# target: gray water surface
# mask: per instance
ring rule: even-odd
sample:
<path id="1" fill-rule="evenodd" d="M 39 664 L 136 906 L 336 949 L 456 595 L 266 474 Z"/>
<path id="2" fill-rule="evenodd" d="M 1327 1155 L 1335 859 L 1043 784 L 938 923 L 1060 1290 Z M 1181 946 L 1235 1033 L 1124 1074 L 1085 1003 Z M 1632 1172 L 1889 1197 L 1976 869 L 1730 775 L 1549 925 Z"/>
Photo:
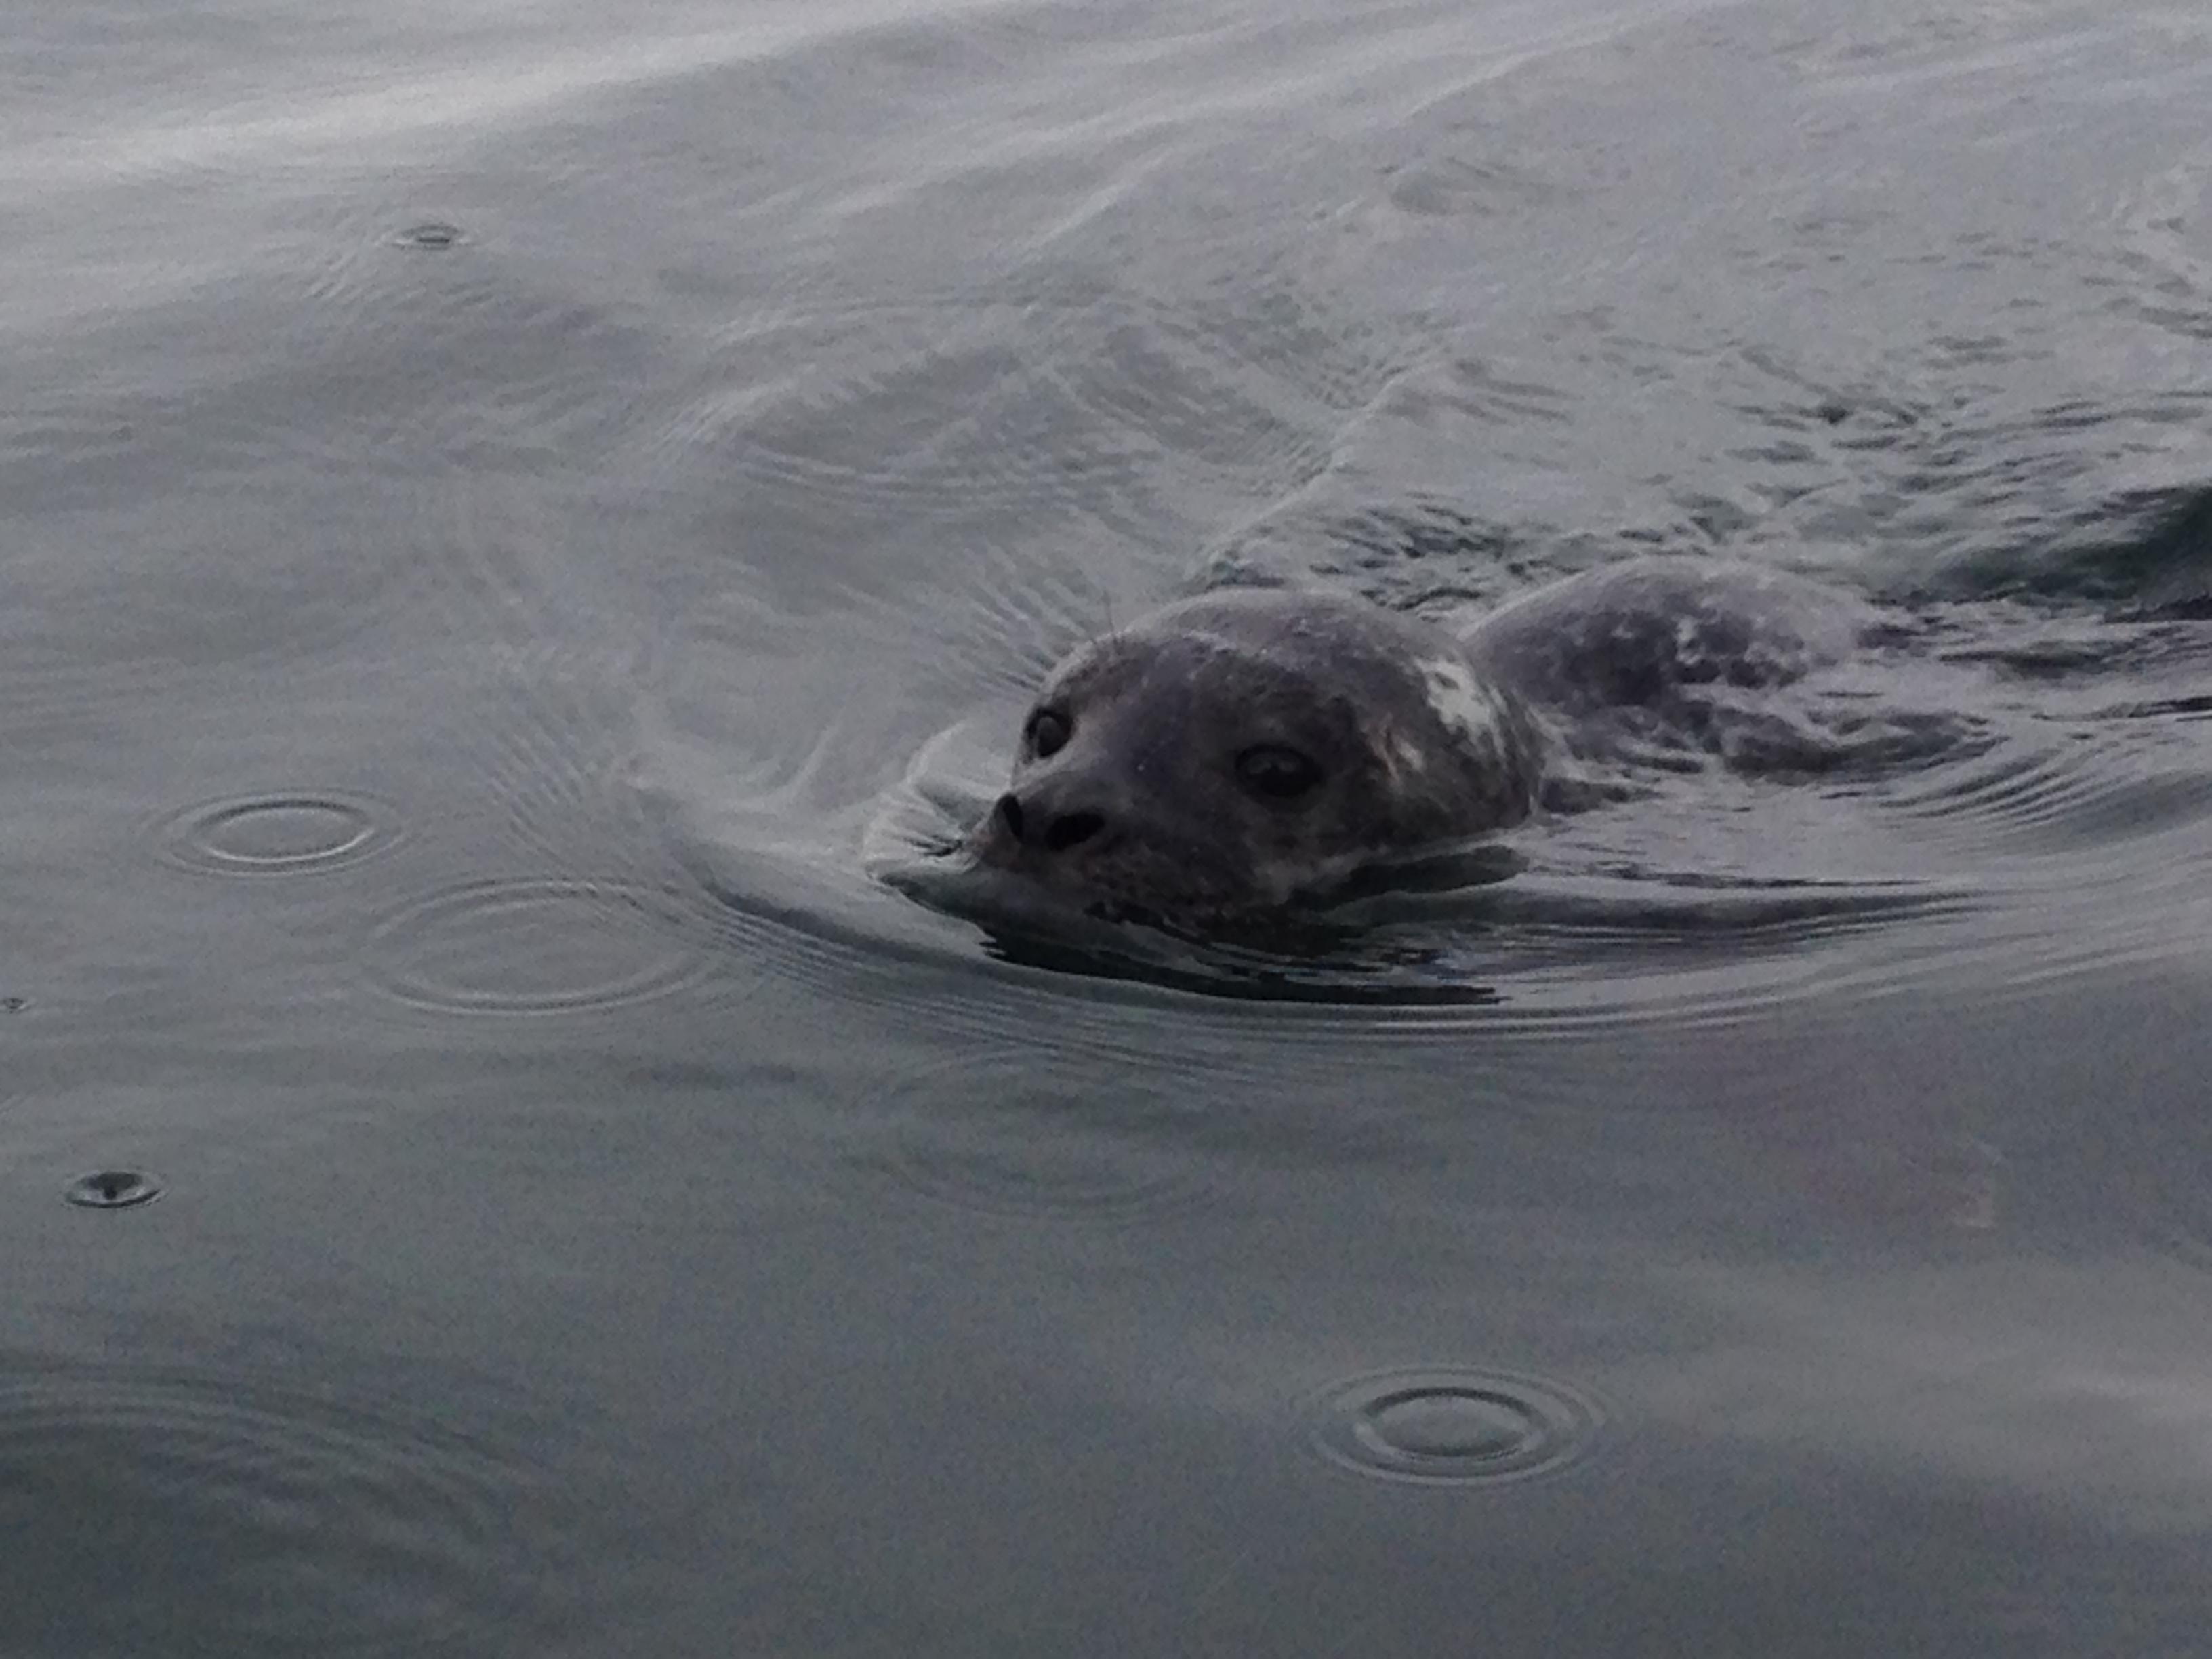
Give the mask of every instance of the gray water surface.
<path id="1" fill-rule="evenodd" d="M 2212 15 L 2188 4 L 1905 0 L 514 6 L 17 9 L 0 60 L 0 1654 L 2148 1655 L 2211 1653 L 2203 1543 L 2212 1518 Z M 1036 673 L 1115 619 L 1218 580 L 1315 581 L 1458 622 L 1555 576 L 1656 550 L 1768 560 L 1868 596 L 1884 624 L 1861 659 L 1626 750 L 1603 804 L 1516 832 L 1509 879 L 1369 916 L 1322 951 L 1273 956 L 1143 937 L 1014 939 L 932 902 L 931 863 L 995 785 Z"/>

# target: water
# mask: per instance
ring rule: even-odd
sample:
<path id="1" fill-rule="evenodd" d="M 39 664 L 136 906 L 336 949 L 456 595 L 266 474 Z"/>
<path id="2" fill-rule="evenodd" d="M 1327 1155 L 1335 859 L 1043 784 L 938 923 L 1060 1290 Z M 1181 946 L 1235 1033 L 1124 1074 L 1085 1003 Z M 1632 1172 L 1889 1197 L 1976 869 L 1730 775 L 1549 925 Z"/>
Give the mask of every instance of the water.
<path id="1" fill-rule="evenodd" d="M 908 5 L 27 12 L 0 72 L 0 898 L 1 1652 L 352 1653 L 2205 1652 L 2200 1540 L 2212 1516 L 2212 1136 L 2203 1119 L 2212 851 L 2210 19 L 2190 7 L 2032 0 L 1079 7 Z M 1035 675 L 1086 633 L 1220 578 L 1318 580 L 1452 622 L 1566 572 L 1655 550 L 1766 558 L 1869 596 L 1885 626 L 1863 657 L 1796 689 L 1711 707 L 1712 742 L 1632 752 L 1607 803 L 1515 836 L 1506 879 L 1395 908 L 1296 957 L 1121 936 L 1010 939 L 920 900 L 911 878 L 994 787 Z"/>

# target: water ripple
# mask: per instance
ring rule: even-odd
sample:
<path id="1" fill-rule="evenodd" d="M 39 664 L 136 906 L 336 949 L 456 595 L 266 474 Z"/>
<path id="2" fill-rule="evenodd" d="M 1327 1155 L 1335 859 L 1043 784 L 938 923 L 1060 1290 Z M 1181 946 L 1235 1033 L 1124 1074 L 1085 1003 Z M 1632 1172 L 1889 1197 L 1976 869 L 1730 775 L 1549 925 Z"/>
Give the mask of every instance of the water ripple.
<path id="1" fill-rule="evenodd" d="M 416 901 L 384 919 L 370 935 L 370 974 L 375 983 L 400 1000 L 440 1012 L 572 1016 L 675 994 L 705 980 L 713 964 L 687 927 L 693 914 L 678 896 L 620 882 L 542 877 L 472 881 Z"/>
<path id="2" fill-rule="evenodd" d="M 261 1379 L 0 1356 L 0 1509 L 11 1544 L 0 1565 L 0 1620 L 11 1650 L 472 1655 L 514 1650 L 530 1631 L 549 1641 L 576 1615 L 574 1520 L 545 1474 L 505 1448 L 416 1416 L 397 1416 Z"/>
<path id="3" fill-rule="evenodd" d="M 1561 1473 L 1596 1450 L 1607 1428 L 1610 1414 L 1583 1390 L 1556 1381 L 1482 1368 L 1420 1367 L 1370 1374 L 1341 1382 L 1320 1395 L 1307 1408 L 1307 1443 L 1334 1464 L 1362 1474 L 1423 1485 L 1480 1486 L 1508 1485 Z"/>
<path id="4" fill-rule="evenodd" d="M 374 798 L 346 791 L 288 790 L 223 798 L 178 810 L 155 825 L 156 845 L 163 858 L 182 868 L 210 874 L 252 877 L 320 872 L 355 864 L 389 850 L 404 836 L 397 809 Z"/>
<path id="5" fill-rule="evenodd" d="M 1205 1163 L 1188 1143 L 1202 1133 L 1207 1103 L 1184 1068 L 1131 1053 L 1032 1045 L 969 1054 L 902 1079 L 878 1105 L 892 1121 L 855 1152 L 861 1167 L 875 1169 L 931 1199 L 986 1214 L 1029 1218 L 1125 1224 L 1201 1204 L 1207 1198 Z"/>

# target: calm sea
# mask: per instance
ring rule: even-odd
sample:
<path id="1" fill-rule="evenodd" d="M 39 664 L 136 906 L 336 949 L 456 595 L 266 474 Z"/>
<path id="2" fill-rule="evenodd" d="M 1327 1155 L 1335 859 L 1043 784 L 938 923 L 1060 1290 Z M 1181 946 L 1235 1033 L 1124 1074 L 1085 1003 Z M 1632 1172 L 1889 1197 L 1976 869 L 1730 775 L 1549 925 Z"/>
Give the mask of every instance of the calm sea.
<path id="1" fill-rule="evenodd" d="M 976 1656 L 2166 1655 L 2212 1649 L 2212 33 L 2198 0 L 802 0 L 17 4 L 0 33 L 0 1655 Z M 1768 560 L 1869 596 L 1886 619 L 1862 659 L 1789 692 L 1715 703 L 1711 741 L 1626 758 L 1616 800 L 1516 834 L 1520 874 L 1313 957 L 1018 945 L 928 903 L 913 879 L 994 787 L 1039 669 L 1115 620 L 1218 580 L 1314 581 L 1454 622 L 1565 573 L 1657 550 Z"/>

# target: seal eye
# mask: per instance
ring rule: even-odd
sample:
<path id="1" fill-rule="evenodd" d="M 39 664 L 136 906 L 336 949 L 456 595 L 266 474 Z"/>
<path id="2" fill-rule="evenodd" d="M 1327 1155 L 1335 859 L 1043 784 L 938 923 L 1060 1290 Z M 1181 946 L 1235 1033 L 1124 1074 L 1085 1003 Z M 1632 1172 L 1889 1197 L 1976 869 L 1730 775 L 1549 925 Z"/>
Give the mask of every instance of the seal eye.
<path id="1" fill-rule="evenodd" d="M 1065 715 L 1048 708 L 1040 708 L 1032 713 L 1024 726 L 1024 736 L 1035 755 L 1041 758 L 1049 757 L 1064 746 L 1071 734 L 1071 722 Z"/>
<path id="2" fill-rule="evenodd" d="M 1322 781 L 1322 769 L 1312 759 L 1295 750 L 1279 745 L 1259 744 L 1243 750 L 1236 757 L 1235 768 L 1239 781 L 1253 793 L 1274 800 L 1292 800 L 1309 793 Z"/>

